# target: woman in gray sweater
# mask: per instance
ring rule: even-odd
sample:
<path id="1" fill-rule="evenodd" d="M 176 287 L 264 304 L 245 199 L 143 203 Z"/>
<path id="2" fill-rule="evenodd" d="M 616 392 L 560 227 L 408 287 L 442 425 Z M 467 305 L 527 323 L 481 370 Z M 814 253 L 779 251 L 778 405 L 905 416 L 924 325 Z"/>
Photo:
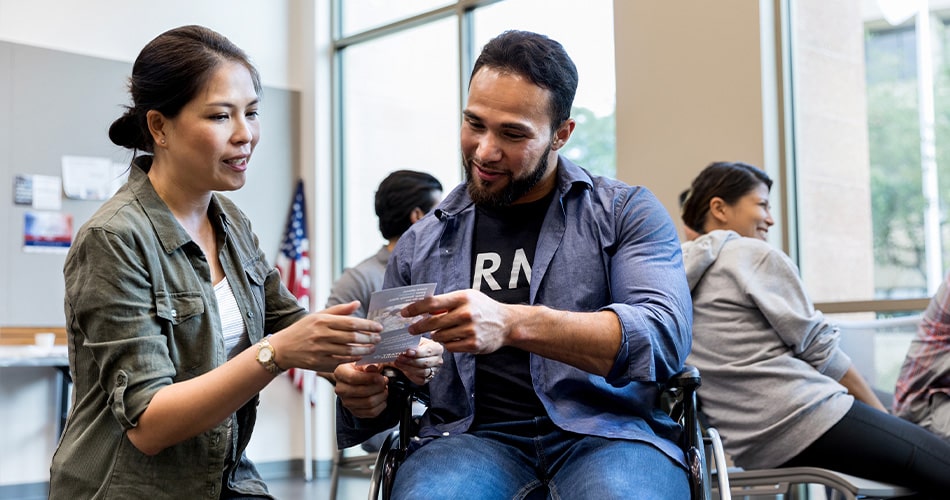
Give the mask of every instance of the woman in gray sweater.
<path id="1" fill-rule="evenodd" d="M 722 433 L 725 448 L 737 465 L 748 468 L 766 468 L 786 466 L 816 466 L 904 485 L 929 495 L 946 494 L 950 485 L 950 444 L 920 427 L 888 414 L 863 378 L 855 370 L 849 357 L 838 346 L 838 330 L 815 308 L 807 296 L 795 265 L 786 255 L 766 242 L 767 231 L 774 223 L 769 212 L 769 192 L 772 182 L 765 172 L 748 164 L 722 162 L 708 165 L 693 182 L 683 208 L 682 221 L 701 236 L 683 244 L 684 261 L 693 299 L 694 321 L 693 349 L 687 361 L 699 368 L 703 375 L 703 386 L 699 393 L 711 424 Z"/>

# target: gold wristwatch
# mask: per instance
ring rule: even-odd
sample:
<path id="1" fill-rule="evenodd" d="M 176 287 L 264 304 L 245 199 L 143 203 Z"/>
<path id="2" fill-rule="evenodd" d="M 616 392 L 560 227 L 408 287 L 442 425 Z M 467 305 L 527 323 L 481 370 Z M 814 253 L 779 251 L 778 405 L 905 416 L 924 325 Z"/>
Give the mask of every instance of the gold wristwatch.
<path id="1" fill-rule="evenodd" d="M 278 375 L 284 371 L 276 363 L 276 350 L 269 342 L 267 337 L 263 337 L 257 344 L 257 349 L 258 347 L 256 358 L 263 368 L 273 375 Z"/>

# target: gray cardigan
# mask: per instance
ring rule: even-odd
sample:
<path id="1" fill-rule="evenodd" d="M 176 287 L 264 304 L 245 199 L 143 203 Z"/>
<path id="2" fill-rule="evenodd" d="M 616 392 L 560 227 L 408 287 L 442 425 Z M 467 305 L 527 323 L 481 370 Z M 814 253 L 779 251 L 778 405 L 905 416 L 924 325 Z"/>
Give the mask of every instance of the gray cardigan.
<path id="1" fill-rule="evenodd" d="M 775 467 L 794 457 L 840 420 L 853 404 L 853 398 L 838 381 L 851 365 L 851 360 L 838 346 L 838 329 L 827 321 L 807 297 L 795 266 L 785 254 L 761 240 L 742 237 L 735 232 L 716 230 L 683 244 L 684 261 L 693 300 L 694 319 L 693 348 L 687 362 L 701 369 L 703 384 L 699 391 L 704 410 L 710 421 L 722 434 L 725 448 L 737 465 L 748 468 Z"/>

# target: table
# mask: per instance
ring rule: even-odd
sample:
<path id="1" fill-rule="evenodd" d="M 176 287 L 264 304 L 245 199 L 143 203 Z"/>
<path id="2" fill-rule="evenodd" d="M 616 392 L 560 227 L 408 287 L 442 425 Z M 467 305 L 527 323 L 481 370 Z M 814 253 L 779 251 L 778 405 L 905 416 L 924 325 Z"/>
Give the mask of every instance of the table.
<path id="1" fill-rule="evenodd" d="M 59 395 L 57 403 L 57 413 L 59 417 L 57 432 L 57 440 L 64 428 L 69 409 L 70 393 L 72 380 L 69 371 L 69 365 L 67 349 L 66 345 L 55 345 L 49 348 L 32 345 L 0 345 L 0 367 L 25 367 L 48 366 L 56 369 L 58 373 L 57 382 L 57 388 Z"/>

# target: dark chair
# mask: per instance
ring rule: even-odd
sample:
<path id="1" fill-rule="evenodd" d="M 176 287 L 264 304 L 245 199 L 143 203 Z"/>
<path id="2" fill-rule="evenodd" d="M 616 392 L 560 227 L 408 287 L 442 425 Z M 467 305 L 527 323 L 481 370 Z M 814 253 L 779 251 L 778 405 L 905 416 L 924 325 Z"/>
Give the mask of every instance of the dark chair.
<path id="1" fill-rule="evenodd" d="M 699 371 L 695 367 L 687 366 L 672 378 L 662 392 L 658 405 L 683 427 L 680 443 L 686 457 L 690 476 L 691 500 L 712 500 L 710 479 L 713 472 L 706 462 L 706 447 L 714 447 L 718 442 L 704 435 L 699 423 L 696 392 L 701 382 Z M 390 404 L 397 404 L 401 409 L 399 428 L 388 437 L 379 451 L 375 462 L 368 500 L 389 500 L 394 479 L 399 466 L 406 457 L 414 423 L 411 409 L 413 400 L 428 404 L 427 393 L 420 391 L 399 372 L 390 368 L 382 372 L 390 378 Z M 719 482 L 717 490 L 725 493 L 719 500 L 731 500 L 727 474 L 724 459 L 716 477 Z M 722 461 L 721 443 L 719 443 L 719 453 L 717 457 Z M 716 436 L 715 429 L 708 429 Z"/>

